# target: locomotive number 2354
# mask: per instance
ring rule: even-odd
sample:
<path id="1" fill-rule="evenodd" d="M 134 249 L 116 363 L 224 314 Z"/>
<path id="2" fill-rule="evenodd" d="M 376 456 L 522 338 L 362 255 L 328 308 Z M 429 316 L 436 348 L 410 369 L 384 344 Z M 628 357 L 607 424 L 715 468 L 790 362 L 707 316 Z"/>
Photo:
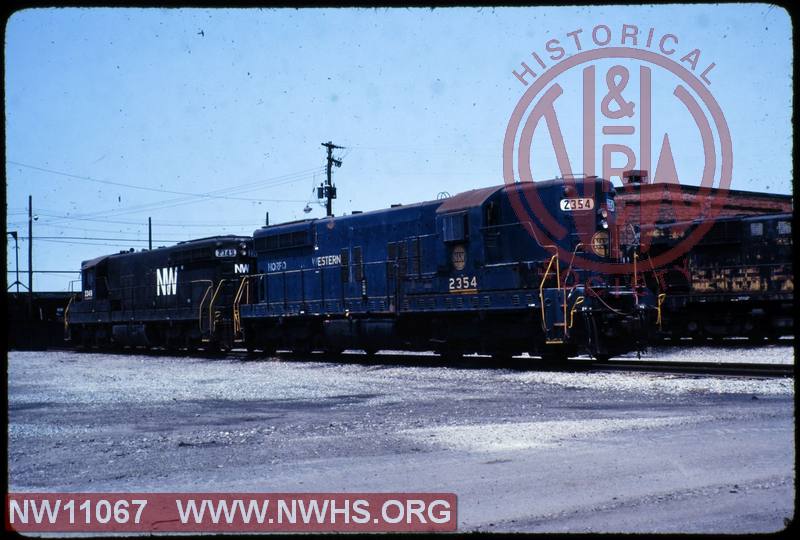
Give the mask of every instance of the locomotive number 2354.
<path id="1" fill-rule="evenodd" d="M 453 277 L 449 278 L 449 291 L 459 291 L 477 289 L 477 280 L 475 276 L 471 276 L 463 275 L 464 276 Z"/>
<path id="2" fill-rule="evenodd" d="M 593 209 L 594 205 L 594 200 L 591 198 L 566 198 L 560 200 L 560 207 L 562 211 L 589 210 Z"/>

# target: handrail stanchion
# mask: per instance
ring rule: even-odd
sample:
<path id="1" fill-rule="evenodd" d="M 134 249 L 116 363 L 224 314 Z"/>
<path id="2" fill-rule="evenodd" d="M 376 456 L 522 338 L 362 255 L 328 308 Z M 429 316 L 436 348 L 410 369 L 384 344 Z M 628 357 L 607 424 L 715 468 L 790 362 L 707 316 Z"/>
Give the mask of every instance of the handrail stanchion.
<path id="1" fill-rule="evenodd" d="M 215 328 L 215 323 L 213 310 L 214 304 L 221 289 L 224 282 L 228 281 L 228 279 L 221 279 L 218 284 L 210 302 L 209 307 L 209 330 L 211 335 L 213 335 Z"/>
<path id="2" fill-rule="evenodd" d="M 199 305 L 198 312 L 198 320 L 199 328 L 202 334 L 203 329 L 202 324 L 202 319 L 203 321 L 202 314 L 203 306 L 207 297 L 209 293 L 213 288 L 213 280 L 210 285 L 208 285 L 206 289 Z"/>
<path id="3" fill-rule="evenodd" d="M 666 293 L 660 293 L 657 298 L 657 318 L 656 322 L 660 331 L 662 328 L 662 304 L 666 296 Z"/>
<path id="4" fill-rule="evenodd" d="M 547 267 L 540 283 L 539 291 L 540 293 L 540 300 L 542 316 L 542 326 L 544 331 L 547 332 L 545 305 L 543 293 L 544 285 L 546 281 L 553 263 L 556 260 L 557 280 L 557 287 L 560 288 L 560 277 L 558 259 L 558 248 L 552 245 L 544 246 L 545 248 L 554 248 L 554 255 L 551 257 Z"/>
<path id="5" fill-rule="evenodd" d="M 70 298 L 70 299 L 65 309 L 64 314 L 64 328 L 65 338 L 69 330 L 69 311 L 71 305 L 75 299 L 76 295 L 74 293 Z"/>

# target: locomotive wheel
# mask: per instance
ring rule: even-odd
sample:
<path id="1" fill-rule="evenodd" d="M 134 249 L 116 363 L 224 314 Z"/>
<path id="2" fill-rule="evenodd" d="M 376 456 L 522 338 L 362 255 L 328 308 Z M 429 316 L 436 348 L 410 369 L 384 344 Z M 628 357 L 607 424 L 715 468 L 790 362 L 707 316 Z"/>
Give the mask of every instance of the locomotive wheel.
<path id="1" fill-rule="evenodd" d="M 448 348 L 438 352 L 442 359 L 448 363 L 455 363 L 463 361 L 463 351 L 459 349 L 452 348 Z"/>
<path id="2" fill-rule="evenodd" d="M 311 354 L 312 348 L 311 344 L 306 342 L 299 345 L 293 347 L 292 350 L 293 354 L 301 356 L 307 356 Z"/>
<path id="3" fill-rule="evenodd" d="M 180 347 L 178 342 L 175 338 L 167 336 L 166 338 L 165 349 L 168 355 L 176 355 L 178 352 Z"/>
<path id="4" fill-rule="evenodd" d="M 88 349 L 89 343 L 89 332 L 82 329 L 77 333 L 76 342 L 78 346 L 82 351 Z"/>
<path id="5" fill-rule="evenodd" d="M 256 346 L 255 340 L 251 338 L 248 338 L 246 334 L 245 337 L 244 342 L 248 355 L 254 355 L 256 352 L 257 347 Z"/>
<path id="6" fill-rule="evenodd" d="M 213 357 L 225 356 L 226 349 L 218 342 L 214 341 L 207 344 L 204 349 L 207 354 Z"/>
<path id="7" fill-rule="evenodd" d="M 568 358 L 567 352 L 559 348 L 557 349 L 547 349 L 547 348 L 541 352 L 541 357 L 542 361 L 548 364 L 562 364 L 566 362 Z"/>
<path id="8" fill-rule="evenodd" d="M 517 362 L 512 353 L 504 351 L 502 352 L 496 352 L 492 354 L 492 361 L 497 367 L 501 367 L 516 368 L 521 367 L 520 362 Z"/>
<path id="9" fill-rule="evenodd" d="M 604 363 L 609 361 L 612 355 L 608 354 L 598 354 L 594 356 L 595 361 L 599 363 Z"/>

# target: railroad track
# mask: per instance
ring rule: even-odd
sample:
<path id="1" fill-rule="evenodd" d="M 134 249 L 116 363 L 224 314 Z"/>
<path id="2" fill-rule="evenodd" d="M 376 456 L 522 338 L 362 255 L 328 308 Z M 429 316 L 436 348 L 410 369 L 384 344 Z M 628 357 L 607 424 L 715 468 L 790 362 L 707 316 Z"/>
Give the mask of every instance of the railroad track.
<path id="1" fill-rule="evenodd" d="M 337 356 L 318 354 L 300 356 L 289 354 L 278 354 L 280 358 L 288 360 L 355 363 L 379 365 L 384 364 L 414 366 L 449 366 L 461 368 L 486 368 L 499 367 L 521 369 L 529 371 L 560 371 L 585 372 L 608 371 L 628 371 L 725 376 L 778 377 L 794 377 L 794 364 L 724 363 L 664 361 L 628 359 L 611 360 L 607 362 L 599 362 L 588 359 L 570 359 L 563 363 L 547 364 L 536 358 L 514 358 L 510 364 L 502 365 L 488 356 L 467 356 L 455 364 L 436 355 L 426 354 L 378 354 L 371 358 L 359 353 L 344 353 Z M 244 351 L 231 351 L 235 356 L 244 359 L 253 359 Z"/>
<path id="2" fill-rule="evenodd" d="M 391 353 L 379 353 L 372 357 L 363 354 L 348 352 L 338 355 L 315 353 L 299 355 L 283 351 L 269 358 L 249 353 L 242 349 L 235 349 L 225 353 L 197 351 L 193 352 L 183 351 L 170 352 L 162 350 L 111 351 L 96 349 L 80 351 L 93 354 L 163 356 L 250 361 L 274 360 L 304 362 L 321 362 L 378 365 L 449 367 L 475 369 L 508 368 L 531 371 L 588 372 L 626 371 L 727 376 L 741 376 L 779 378 L 794 377 L 795 364 L 783 364 L 690 362 L 631 359 L 626 358 L 601 362 L 585 358 L 570 359 L 562 363 L 545 363 L 536 358 L 516 357 L 509 362 L 501 363 L 487 356 L 466 356 L 456 362 L 446 360 L 436 354 L 412 353 L 403 354 Z"/>
<path id="3" fill-rule="evenodd" d="M 715 375 L 724 376 L 790 377 L 794 376 L 795 366 L 791 364 L 728 363 L 692 362 L 663 362 L 648 360 L 636 360 L 620 359 L 601 363 L 584 360 L 568 360 L 568 365 L 590 364 L 583 368 L 593 371 L 629 371 L 669 373 Z"/>

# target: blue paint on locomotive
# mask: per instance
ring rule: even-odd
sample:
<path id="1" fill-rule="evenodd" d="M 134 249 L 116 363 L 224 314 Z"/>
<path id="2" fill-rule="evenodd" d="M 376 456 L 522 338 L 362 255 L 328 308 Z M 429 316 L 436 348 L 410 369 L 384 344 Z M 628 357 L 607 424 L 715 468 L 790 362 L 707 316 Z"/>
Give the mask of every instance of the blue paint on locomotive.
<path id="1" fill-rule="evenodd" d="M 585 246 L 589 239 L 580 237 L 577 221 L 587 220 L 590 234 L 600 229 L 600 209 L 606 209 L 612 221 L 614 188 L 609 181 L 598 179 L 561 180 L 477 189 L 446 199 L 345 216 L 307 220 L 265 227 L 254 232 L 254 246 L 258 256 L 257 302 L 240 307 L 244 319 L 294 315 L 339 315 L 361 313 L 411 313 L 416 312 L 529 309 L 538 305 L 540 282 L 553 250 L 545 246 L 553 241 L 533 238 L 529 225 L 520 222 L 511 201 L 521 200 L 532 224 L 540 231 L 560 228 L 564 233 L 557 243 L 570 253 L 580 240 Z M 592 199 L 591 208 L 561 210 L 563 201 Z M 535 197 L 547 212 L 536 212 Z M 590 253 L 585 258 L 603 259 Z"/>

